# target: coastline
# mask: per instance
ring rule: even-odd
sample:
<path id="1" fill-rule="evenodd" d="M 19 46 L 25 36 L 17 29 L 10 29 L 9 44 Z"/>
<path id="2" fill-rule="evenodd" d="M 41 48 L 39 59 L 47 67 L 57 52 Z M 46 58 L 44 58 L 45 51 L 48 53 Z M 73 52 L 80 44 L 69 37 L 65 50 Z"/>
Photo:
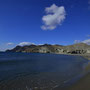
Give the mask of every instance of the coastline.
<path id="1" fill-rule="evenodd" d="M 66 88 L 61 90 L 86 90 L 84 89 L 89 90 L 90 90 L 90 84 L 89 86 L 90 82 L 90 72 L 87 73 L 82 77 L 74 83 L 67 87 L 64 87 Z M 60 54 L 62 55 L 66 55 L 79 56 L 84 58 L 89 61 L 90 59 L 90 55 L 88 54 Z M 90 71 L 90 63 L 88 63 L 87 67 L 85 69 L 86 71 Z M 61 89 L 57 89 L 55 90 L 59 90 Z M 56 53 L 51 53 L 54 54 Z M 58 55 L 60 55 L 59 53 Z"/>
<path id="2" fill-rule="evenodd" d="M 89 62 L 86 68 L 86 71 L 89 73 L 87 73 L 77 81 L 73 84 L 70 86 L 64 89 L 67 90 L 90 90 L 90 62 Z M 88 60 L 90 60 L 90 54 L 72 54 L 75 55 L 80 56 Z M 70 54 L 69 53 L 69 55 L 70 55 Z"/>
<path id="3" fill-rule="evenodd" d="M 71 55 L 76 56 L 80 56 L 88 60 L 90 60 L 90 54 L 63 54 L 66 55 Z"/>
<path id="4" fill-rule="evenodd" d="M 85 69 L 87 73 L 74 83 L 71 85 L 61 89 L 64 90 L 90 90 L 90 62 L 88 62 L 88 64 L 86 68 Z M 80 56 L 84 58 L 89 61 L 90 59 L 90 54 L 62 54 L 65 55 L 69 55 L 76 56 Z M 60 90 L 60 88 L 57 88 L 57 90 Z"/>
<path id="5" fill-rule="evenodd" d="M 90 60 L 90 54 L 81 54 L 83 55 L 79 55 L 81 56 L 88 60 Z"/>
<path id="6" fill-rule="evenodd" d="M 90 72 L 87 74 L 82 78 L 72 85 L 69 87 L 65 89 L 67 90 L 90 90 Z"/>

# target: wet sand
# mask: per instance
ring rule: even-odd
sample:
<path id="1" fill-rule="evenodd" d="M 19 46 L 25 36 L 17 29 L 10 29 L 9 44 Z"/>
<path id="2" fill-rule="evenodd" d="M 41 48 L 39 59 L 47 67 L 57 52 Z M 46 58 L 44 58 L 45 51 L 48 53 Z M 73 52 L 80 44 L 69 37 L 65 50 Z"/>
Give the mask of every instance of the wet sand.
<path id="1" fill-rule="evenodd" d="M 67 90 L 90 90 L 90 73 L 89 73 L 86 75 L 77 82 L 71 86 L 66 89 Z"/>
<path id="2" fill-rule="evenodd" d="M 87 74 L 78 81 L 72 85 L 67 88 L 64 89 L 67 90 L 90 90 L 90 62 L 89 62 L 86 68 L 85 68 L 88 73 L 89 70 L 89 73 Z M 90 60 L 90 55 L 89 54 L 85 54 L 83 55 L 79 55 L 85 58 L 86 59 Z"/>
<path id="3" fill-rule="evenodd" d="M 90 90 L 90 72 L 84 76 L 81 78 L 79 78 L 81 79 L 75 82 L 75 83 L 71 85 L 66 87 L 60 88 L 59 87 L 53 90 Z M 90 54 L 66 54 L 68 55 L 72 55 L 81 56 L 86 59 L 89 60 L 90 60 Z M 86 69 L 86 72 L 90 71 L 90 61 L 85 69 Z"/>

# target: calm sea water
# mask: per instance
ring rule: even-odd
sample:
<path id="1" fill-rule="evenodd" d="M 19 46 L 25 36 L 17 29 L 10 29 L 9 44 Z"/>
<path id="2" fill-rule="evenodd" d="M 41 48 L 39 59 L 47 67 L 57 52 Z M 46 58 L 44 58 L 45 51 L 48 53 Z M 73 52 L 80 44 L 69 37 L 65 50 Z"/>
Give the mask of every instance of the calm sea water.
<path id="1" fill-rule="evenodd" d="M 52 54 L 48 54 L 30 53 L 0 53 L 0 90 L 51 90 L 55 89 L 56 90 L 55 88 L 64 86 L 66 83 L 72 80 L 80 75 L 85 72 L 85 68 L 87 65 L 88 61 L 83 58 L 79 56 L 61 55 Z"/>

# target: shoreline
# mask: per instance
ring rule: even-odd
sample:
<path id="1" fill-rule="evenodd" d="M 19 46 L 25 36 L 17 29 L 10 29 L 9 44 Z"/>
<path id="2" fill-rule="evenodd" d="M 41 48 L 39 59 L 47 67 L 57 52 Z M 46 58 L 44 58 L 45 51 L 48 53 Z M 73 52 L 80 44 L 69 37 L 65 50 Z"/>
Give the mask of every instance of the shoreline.
<path id="1" fill-rule="evenodd" d="M 66 88 L 66 90 L 90 90 L 90 71 L 89 73 L 84 76 L 85 77 L 79 78 L 81 79 L 77 81 L 77 82 Z"/>
<path id="2" fill-rule="evenodd" d="M 90 54 L 89 53 L 87 54 L 74 54 L 62 53 L 42 53 L 38 52 L 38 53 L 43 54 L 55 54 L 62 55 L 66 55 L 77 56 L 81 56 L 86 59 L 89 60 L 90 60 Z M 21 53 L 32 53 L 30 52 L 19 52 Z M 15 53 L 19 53 L 17 52 L 15 52 Z M 5 52 L 6 52 L 6 51 L 5 50 Z M 13 53 L 14 53 L 14 52 L 13 52 Z"/>
<path id="3" fill-rule="evenodd" d="M 62 88 L 62 90 L 90 90 L 90 60 L 89 62 L 90 58 L 90 54 L 60 54 L 63 55 L 67 55 L 78 56 L 82 56 L 80 57 L 84 58 L 89 61 L 87 67 L 85 68 L 87 72 L 87 73 L 74 83 L 70 85 L 65 87 L 66 88 Z M 57 90 L 60 90 L 60 88 L 57 88 Z"/>
<path id="4" fill-rule="evenodd" d="M 87 73 L 82 77 L 74 83 L 67 87 L 66 86 L 64 90 L 86 90 L 84 89 L 89 90 L 90 90 L 90 84 L 89 86 L 90 82 L 90 72 Z M 84 58 L 89 61 L 90 59 L 90 54 L 60 54 L 63 55 L 69 55 L 76 56 L 80 56 Z M 90 63 L 88 61 L 88 64 L 86 68 L 85 67 L 86 71 L 90 71 Z M 61 89 L 57 89 L 55 90 L 59 90 Z M 52 54 L 56 54 L 54 53 L 52 53 Z M 59 53 L 58 55 L 60 55 Z M 62 90 L 63 90 L 63 89 L 62 88 Z M 50 53 L 50 54 L 51 54 L 51 53 Z"/>
<path id="5" fill-rule="evenodd" d="M 69 55 L 76 55 L 76 56 L 80 56 L 88 60 L 90 60 L 90 54 L 69 54 Z M 68 54 L 67 54 L 68 55 Z"/>
<path id="6" fill-rule="evenodd" d="M 60 54 L 63 55 L 67 55 L 76 56 L 80 56 L 88 60 L 90 60 L 90 54 Z"/>
<path id="7" fill-rule="evenodd" d="M 65 88 L 65 90 L 90 90 L 90 62 L 88 62 L 88 64 L 86 68 L 85 68 L 87 72 L 87 73 L 77 81 L 71 85 Z M 90 54 L 66 54 L 69 55 L 73 55 L 80 56 L 86 59 L 86 60 L 90 60 Z"/>

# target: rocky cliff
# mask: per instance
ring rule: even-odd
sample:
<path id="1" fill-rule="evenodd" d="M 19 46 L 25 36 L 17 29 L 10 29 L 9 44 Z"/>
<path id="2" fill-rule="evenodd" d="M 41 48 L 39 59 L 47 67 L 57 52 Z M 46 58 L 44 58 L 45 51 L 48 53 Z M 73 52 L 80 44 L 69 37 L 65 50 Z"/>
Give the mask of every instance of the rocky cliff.
<path id="1" fill-rule="evenodd" d="M 77 43 L 79 44 L 69 45 L 69 46 L 55 45 L 46 44 L 42 45 L 35 45 L 21 46 L 16 46 L 14 49 L 10 50 L 5 51 L 7 52 L 23 52 L 36 53 L 51 53 L 64 54 L 83 54 L 90 53 L 90 45 L 89 45 L 82 43 Z"/>

